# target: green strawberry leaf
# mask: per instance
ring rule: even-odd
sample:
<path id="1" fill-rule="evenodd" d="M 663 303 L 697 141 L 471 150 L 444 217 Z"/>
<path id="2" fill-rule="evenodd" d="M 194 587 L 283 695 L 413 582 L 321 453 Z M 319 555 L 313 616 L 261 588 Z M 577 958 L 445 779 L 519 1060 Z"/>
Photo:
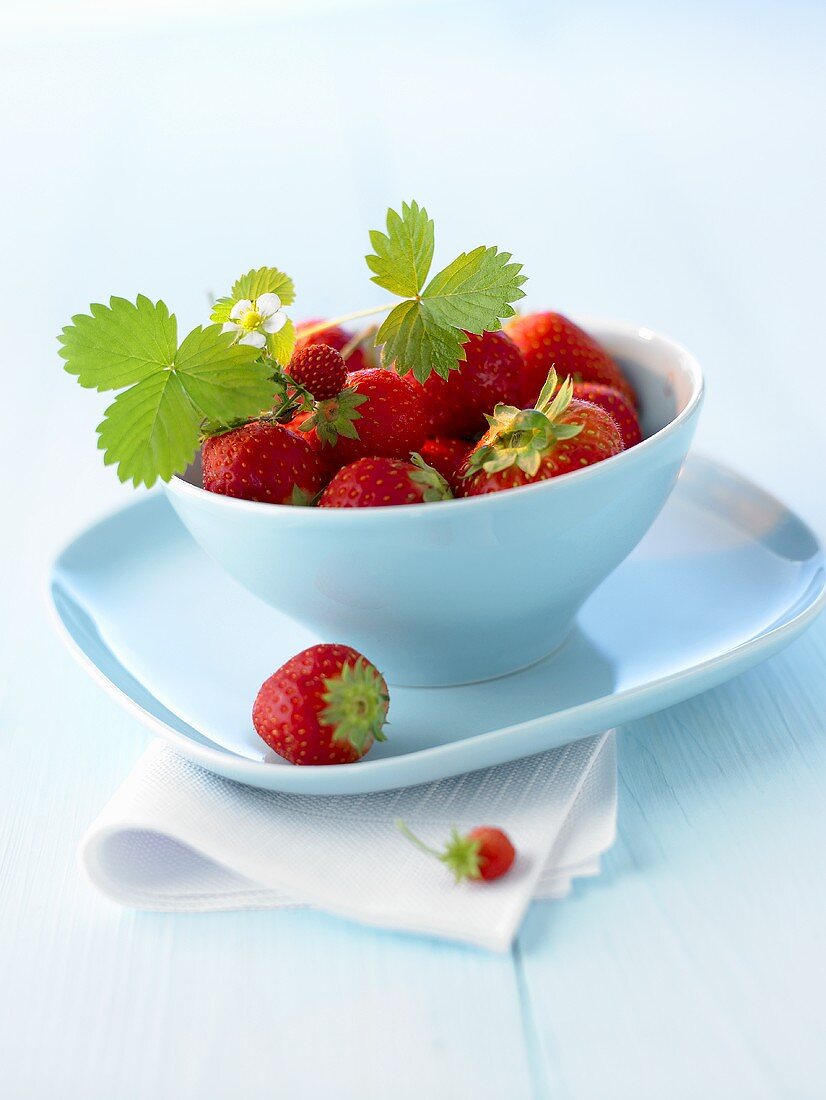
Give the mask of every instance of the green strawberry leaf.
<path id="1" fill-rule="evenodd" d="M 166 368 L 173 360 L 177 346 L 177 323 L 163 302 L 154 303 L 140 294 L 134 304 L 122 298 L 112 296 L 109 306 L 94 304 L 90 306 L 90 315 L 76 315 L 58 338 L 62 346 L 58 353 L 65 361 L 65 371 L 76 376 L 81 386 L 102 391 L 119 389 L 147 378 L 160 369 Z"/>
<path id="2" fill-rule="evenodd" d="M 511 254 L 483 245 L 460 255 L 423 286 L 433 258 L 434 238 L 433 224 L 425 210 L 414 202 L 402 205 L 402 215 L 390 210 L 387 216 L 387 233 L 371 232 L 370 237 L 375 253 L 365 257 L 375 282 L 407 300 L 394 307 L 376 333 L 375 345 L 383 345 L 382 361 L 402 375 L 411 372 L 422 382 L 435 370 L 443 379 L 465 359 L 466 334 L 499 330 L 502 319 L 516 314 L 512 304 L 524 297 L 522 265 L 511 262 Z"/>
<path id="3" fill-rule="evenodd" d="M 519 287 L 527 280 L 520 273 L 522 265 L 510 262 L 512 254 L 481 246 L 468 253 L 463 253 L 432 278 L 422 293 L 422 305 L 440 325 L 457 327 L 476 334 L 501 328 L 501 318 L 512 317 L 516 313 L 511 303 L 525 296 Z"/>
<path id="4" fill-rule="evenodd" d="M 270 355 L 281 368 L 286 368 L 292 356 L 297 339 L 295 327 L 292 320 L 288 318 L 282 328 L 276 334 L 267 334 L 267 349 Z"/>
<path id="5" fill-rule="evenodd" d="M 175 473 L 184 471 L 193 458 L 198 447 L 200 416 L 185 391 L 179 376 L 168 370 L 150 376 L 118 395 L 105 412 L 104 419 L 98 428 L 98 447 L 103 450 L 106 465 L 117 464 L 117 472 L 122 483 L 131 480 L 135 486 L 143 483 L 149 488 L 158 477 L 168 481 Z"/>
<path id="6" fill-rule="evenodd" d="M 234 343 L 234 335 L 230 332 L 224 333 L 217 324 L 203 328 L 196 328 L 185 339 L 178 350 L 175 360 L 175 368 L 185 392 L 204 417 L 212 421 L 232 421 L 257 414 L 271 407 L 275 392 L 270 366 L 260 360 L 258 349 L 245 345 Z"/>
<path id="7" fill-rule="evenodd" d="M 227 296 L 216 300 L 213 304 L 210 319 L 213 323 L 224 324 L 230 320 L 230 313 L 236 301 L 231 297 Z"/>
<path id="8" fill-rule="evenodd" d="M 92 305 L 90 315 L 76 316 L 60 337 L 66 371 L 77 376 L 80 384 L 103 390 L 123 390 L 106 410 L 97 433 L 106 464 L 117 464 L 120 480 L 150 486 L 159 478 L 166 480 L 185 470 L 197 451 L 202 423 L 226 424 L 250 418 L 271 407 L 276 390 L 271 365 L 263 361 L 257 348 L 235 343 L 235 334 L 222 332 L 219 324 L 196 328 L 177 346 L 177 323 L 164 304 L 139 296 L 135 304 L 113 297 L 109 306 Z"/>
<path id="9" fill-rule="evenodd" d="M 271 266 L 252 270 L 238 279 L 233 286 L 231 292 L 231 298 L 233 302 L 243 299 L 249 299 L 254 300 L 264 293 L 276 293 L 281 300 L 282 305 L 291 305 L 295 299 L 295 290 L 293 280 L 278 269 Z"/>
<path id="10" fill-rule="evenodd" d="M 371 281 L 401 297 L 414 297 L 419 293 L 429 273 L 434 251 L 434 224 L 425 211 L 414 201 L 409 204 L 403 202 L 401 215 L 389 208 L 387 215 L 387 234 L 376 231 L 370 231 L 370 242 L 376 254 L 365 257 L 368 267 L 374 272 Z"/>
<path id="11" fill-rule="evenodd" d="M 422 303 L 408 300 L 395 307 L 381 325 L 375 337 L 376 346 L 382 345 L 382 361 L 387 365 L 393 365 L 400 375 L 412 371 L 417 379 L 423 383 L 434 369 L 441 377 L 445 377 L 466 357 L 462 346 L 468 339 L 461 330 L 434 323 L 428 311 L 422 307 Z"/>

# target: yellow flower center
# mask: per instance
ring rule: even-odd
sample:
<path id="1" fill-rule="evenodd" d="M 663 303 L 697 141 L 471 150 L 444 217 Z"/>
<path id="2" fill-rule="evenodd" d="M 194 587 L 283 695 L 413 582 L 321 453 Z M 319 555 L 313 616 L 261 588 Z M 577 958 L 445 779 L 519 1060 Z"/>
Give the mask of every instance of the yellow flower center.
<path id="1" fill-rule="evenodd" d="M 255 309 L 249 309 L 240 318 L 238 322 L 243 329 L 248 332 L 252 332 L 258 328 L 262 321 L 262 315 Z"/>

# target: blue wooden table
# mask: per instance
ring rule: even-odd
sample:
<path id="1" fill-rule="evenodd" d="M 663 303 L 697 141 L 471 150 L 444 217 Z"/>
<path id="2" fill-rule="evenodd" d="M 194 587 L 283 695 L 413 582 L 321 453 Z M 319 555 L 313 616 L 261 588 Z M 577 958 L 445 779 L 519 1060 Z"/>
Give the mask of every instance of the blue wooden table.
<path id="1" fill-rule="evenodd" d="M 0 1095 L 11 1098 L 440 1097 L 822 1097 L 826 1066 L 822 1019 L 826 757 L 826 620 L 774 660 L 721 688 L 622 730 L 619 839 L 600 876 L 562 903 L 535 904 L 509 957 L 368 930 L 311 911 L 175 916 L 126 912 L 98 898 L 76 872 L 77 840 L 141 752 L 146 733 L 81 673 L 48 627 L 42 584 L 51 554 L 82 525 L 130 497 L 96 456 L 93 431 L 103 404 L 61 375 L 53 338 L 68 316 L 110 292 L 164 296 L 186 324 L 201 320 L 208 295 L 254 264 L 278 263 L 295 275 L 304 313 L 320 315 L 377 302 L 360 257 L 387 204 L 413 195 L 430 206 L 443 256 L 481 241 L 508 247 L 526 264 L 532 304 L 632 319 L 681 339 L 705 364 L 710 391 L 697 445 L 764 484 L 826 531 L 823 428 L 824 117 L 826 20 L 818 4 L 456 4 L 196 5 L 54 6 L 38 0 L 16 14 L 0 45 L 0 198 L 5 217 L 0 262 L 4 350 L 3 530 L 0 564 Z"/>

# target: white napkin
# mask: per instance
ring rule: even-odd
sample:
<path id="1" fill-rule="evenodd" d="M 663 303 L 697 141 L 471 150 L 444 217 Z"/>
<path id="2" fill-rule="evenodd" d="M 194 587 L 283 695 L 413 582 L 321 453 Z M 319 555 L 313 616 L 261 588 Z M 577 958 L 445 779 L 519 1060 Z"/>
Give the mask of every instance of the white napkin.
<path id="1" fill-rule="evenodd" d="M 614 840 L 616 812 L 616 758 L 612 731 L 522 760 L 417 787 L 367 795 L 316 797 L 266 792 L 217 777 L 183 758 L 159 742 L 153 743 L 91 827 L 80 847 L 81 862 L 93 883 L 110 898 L 129 907 L 182 912 L 309 905 L 372 925 L 458 939 L 499 951 L 509 947 L 531 898 L 560 898 L 568 892 L 572 878 L 599 872 L 599 856 Z M 518 851 L 512 871 L 493 883 L 467 882 L 456 885 L 446 867 L 415 849 L 393 826 L 399 816 L 428 844 L 439 849 L 455 824 L 461 831 L 484 823 L 506 830 Z"/>

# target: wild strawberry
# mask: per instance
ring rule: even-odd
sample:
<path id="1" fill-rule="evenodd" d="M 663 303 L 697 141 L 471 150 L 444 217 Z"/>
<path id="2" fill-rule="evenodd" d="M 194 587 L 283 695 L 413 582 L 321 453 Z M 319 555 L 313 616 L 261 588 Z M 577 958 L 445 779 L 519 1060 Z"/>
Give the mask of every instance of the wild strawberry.
<path id="1" fill-rule="evenodd" d="M 485 429 L 485 416 L 497 403 L 520 404 L 524 379 L 524 363 L 521 353 L 512 340 L 502 330 L 470 336 L 464 347 L 466 358 L 445 380 L 433 371 L 424 383 L 418 382 L 412 374 L 407 376 L 411 385 L 420 390 L 424 397 L 432 434 L 471 438 Z"/>
<path id="2" fill-rule="evenodd" d="M 612 387 L 597 383 L 584 382 L 580 383 L 574 382 L 573 395 L 575 399 L 589 402 L 598 405 L 611 415 L 619 428 L 626 449 L 638 444 L 642 438 L 641 428 L 635 409 L 624 395 Z"/>
<path id="3" fill-rule="evenodd" d="M 335 397 L 345 388 L 347 374 L 347 369 L 339 351 L 329 345 L 314 344 L 295 350 L 287 369 L 290 378 L 310 393 L 312 397 L 319 401 Z"/>
<path id="4" fill-rule="evenodd" d="M 597 405 L 572 399 L 573 382 L 566 378 L 557 392 L 557 379 L 552 368 L 535 408 L 525 410 L 499 405 L 489 419 L 490 429 L 469 456 L 466 466 L 463 494 L 467 496 L 481 495 L 547 479 L 576 470 L 617 454 L 624 449 L 620 431 L 610 415 Z"/>
<path id="5" fill-rule="evenodd" d="M 455 495 L 460 495 L 462 466 L 472 446 L 467 440 L 441 436 L 435 436 L 426 440 L 420 451 L 421 456 L 427 464 L 439 472 L 446 481 Z"/>
<path id="6" fill-rule="evenodd" d="M 506 326 L 506 332 L 522 352 L 525 364 L 522 406 L 529 406 L 535 403 L 552 366 L 561 380 L 570 376 L 574 382 L 596 382 L 611 386 L 619 391 L 635 406 L 636 401 L 633 389 L 614 360 L 592 337 L 563 315 L 552 312 L 541 312 L 518 317 Z"/>
<path id="7" fill-rule="evenodd" d="M 340 326 L 335 325 L 309 336 L 303 336 L 301 333 L 323 322 L 317 320 L 308 320 L 296 326 L 297 339 L 296 344 L 296 351 L 309 346 L 323 344 L 331 347 L 340 352 L 352 341 L 352 334 Z M 352 371 L 366 369 L 374 365 L 364 345 L 359 345 L 349 355 L 346 361 L 346 367 L 348 371 Z"/>
<path id="8" fill-rule="evenodd" d="M 281 424 L 253 421 L 239 428 L 207 439 L 202 446 L 203 487 L 212 492 L 249 500 L 280 504 L 308 504 L 322 489 L 328 477 L 323 461 L 306 440 Z"/>
<path id="9" fill-rule="evenodd" d="M 368 660 L 349 646 L 337 644 L 320 644 L 306 649 L 290 659 L 262 685 L 253 706 L 253 724 L 260 737 L 281 757 L 297 765 L 343 764 L 355 762 L 366 754 L 374 742 L 387 740 L 383 732 L 389 705 L 388 689 L 384 678 Z"/>
<path id="10" fill-rule="evenodd" d="M 420 394 L 392 370 L 373 368 L 348 374 L 347 388 L 337 396 L 326 401 L 316 402 L 313 412 L 300 425 L 300 430 L 316 437 L 323 458 L 340 468 L 363 457 L 407 458 L 410 453 L 419 450 L 426 436 L 426 414 Z"/>
<path id="11" fill-rule="evenodd" d="M 413 454 L 411 461 L 387 458 L 363 458 L 339 470 L 332 479 L 319 500 L 319 507 L 340 508 L 403 505 L 452 499 L 452 494 L 446 481 L 437 471 L 426 464 L 418 454 Z"/>
<path id="12" fill-rule="evenodd" d="M 454 827 L 449 841 L 443 850 L 439 851 L 426 845 L 399 819 L 395 824 L 405 837 L 426 854 L 434 856 L 450 868 L 457 884 L 465 879 L 491 881 L 504 875 L 514 863 L 516 851 L 510 839 L 501 829 L 489 826 L 478 826 L 461 835 Z"/>

